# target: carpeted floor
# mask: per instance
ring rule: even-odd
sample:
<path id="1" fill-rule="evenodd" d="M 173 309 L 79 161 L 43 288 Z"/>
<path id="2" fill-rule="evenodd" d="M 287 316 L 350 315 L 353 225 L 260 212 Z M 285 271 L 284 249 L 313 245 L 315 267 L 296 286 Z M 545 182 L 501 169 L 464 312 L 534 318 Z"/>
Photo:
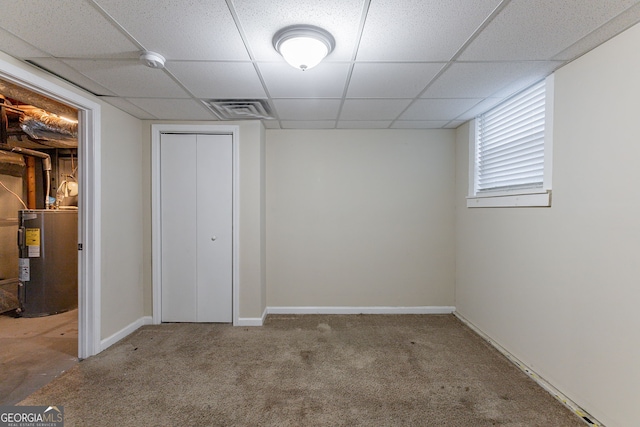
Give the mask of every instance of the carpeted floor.
<path id="1" fill-rule="evenodd" d="M 96 356 L 86 360 L 23 401 L 21 405 L 63 405 L 65 413 L 65 426 L 338 426 L 585 426 L 583 422 L 452 315 L 313 315 L 297 316 L 271 315 L 263 327 L 249 328 L 210 324 L 169 324 L 143 327 L 124 340 Z"/>

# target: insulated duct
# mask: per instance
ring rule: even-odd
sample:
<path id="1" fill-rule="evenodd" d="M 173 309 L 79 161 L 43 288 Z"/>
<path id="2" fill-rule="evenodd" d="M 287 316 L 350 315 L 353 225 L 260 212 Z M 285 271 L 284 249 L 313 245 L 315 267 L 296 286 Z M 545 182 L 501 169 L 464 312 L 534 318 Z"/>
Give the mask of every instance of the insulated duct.
<path id="1" fill-rule="evenodd" d="M 63 119 L 57 116 L 51 114 L 41 109 L 28 106 L 20 106 L 20 109 L 24 111 L 24 115 L 20 116 L 20 126 L 24 133 L 34 139 L 41 140 L 54 140 L 62 143 L 66 142 L 70 147 L 77 146 L 77 135 L 78 123 Z"/>
<path id="2" fill-rule="evenodd" d="M 0 79 L 0 94 L 2 94 L 9 98 L 20 100 L 23 104 L 29 104 L 37 107 L 59 116 L 65 117 L 72 120 L 77 120 L 78 116 L 76 109 L 36 93 L 29 90 Z"/>

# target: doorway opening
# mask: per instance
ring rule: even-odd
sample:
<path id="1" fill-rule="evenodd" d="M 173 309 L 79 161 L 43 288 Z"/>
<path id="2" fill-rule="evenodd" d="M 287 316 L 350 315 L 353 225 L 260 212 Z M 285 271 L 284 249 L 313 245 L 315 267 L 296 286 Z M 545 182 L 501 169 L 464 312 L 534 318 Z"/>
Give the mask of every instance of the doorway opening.
<path id="1" fill-rule="evenodd" d="M 0 79 L 0 253 L 0 341 L 0 356 L 4 372 L 0 394 L 0 404 L 14 404 L 75 364 L 78 358 L 78 197 L 80 186 L 78 174 L 78 111 L 74 108 Z"/>
<path id="2" fill-rule="evenodd" d="M 39 101 L 27 100 L 18 105 L 34 105 L 48 111 L 47 105 L 37 105 L 48 100 L 76 112 L 78 122 L 76 147 L 62 147 L 50 150 L 51 168 L 39 169 L 36 161 L 36 182 L 45 174 L 44 184 L 49 183 L 50 199 L 46 197 L 46 184 L 43 190 L 35 190 L 36 210 L 40 199 L 46 211 L 46 201 L 58 206 L 59 212 L 76 210 L 77 218 L 75 256 L 77 263 L 76 273 L 77 285 L 77 309 L 73 310 L 67 307 L 65 313 L 78 326 L 74 357 L 82 359 L 101 352 L 100 329 L 100 284 L 101 280 L 100 257 L 100 105 L 82 95 L 80 91 L 65 88 L 63 83 L 56 83 L 55 79 L 5 56 L 0 58 L 0 81 L 7 85 L 17 88 L 35 97 Z M 35 255 L 36 232 L 30 231 L 30 243 L 25 249 Z M 23 317 L 18 320 L 41 321 L 45 323 L 55 317 Z M 31 313 L 41 310 L 51 310 L 48 299 L 42 307 L 30 307 Z M 12 237 L 7 248 L 15 250 L 18 237 L 11 232 Z M 9 139 L 6 127 L 1 137 Z M 46 179 L 47 170 L 52 177 L 50 181 Z M 55 328 L 51 329 L 47 334 L 56 334 Z M 59 201 L 56 197 L 59 189 L 61 194 Z M 5 385 L 3 376 L 0 385 Z M 19 208 L 25 208 L 18 201 Z M 0 192 L 6 192 L 4 188 L 0 188 Z M 47 150 L 33 149 L 38 152 Z M 14 193 L 21 193 L 19 188 Z M 0 150 L 7 153 L 12 151 Z M 13 182 L 17 186 L 22 184 Z"/>

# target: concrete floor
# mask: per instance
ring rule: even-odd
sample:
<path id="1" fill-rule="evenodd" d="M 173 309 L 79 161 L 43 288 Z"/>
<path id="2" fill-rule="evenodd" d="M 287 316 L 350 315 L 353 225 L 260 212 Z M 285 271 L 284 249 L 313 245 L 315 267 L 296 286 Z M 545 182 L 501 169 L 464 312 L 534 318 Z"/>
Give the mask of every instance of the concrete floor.
<path id="1" fill-rule="evenodd" d="M 19 402 L 73 366 L 78 362 L 77 354 L 78 344 L 78 309 L 51 316 L 32 318 L 17 318 L 6 314 L 0 315 L 0 405 L 13 405 Z"/>

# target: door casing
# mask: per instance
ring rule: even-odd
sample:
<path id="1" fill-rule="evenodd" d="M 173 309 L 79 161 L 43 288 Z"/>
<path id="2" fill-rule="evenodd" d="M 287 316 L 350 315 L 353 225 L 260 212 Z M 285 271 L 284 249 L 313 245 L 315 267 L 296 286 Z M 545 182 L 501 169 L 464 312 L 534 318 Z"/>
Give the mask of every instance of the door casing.
<path id="1" fill-rule="evenodd" d="M 22 66 L 17 66 L 0 56 L 0 78 L 78 109 L 79 126 L 78 131 L 79 179 L 80 180 L 79 193 L 78 242 L 83 246 L 78 256 L 78 357 L 82 359 L 95 355 L 108 346 L 101 337 L 101 226 L 101 105 L 76 92 L 63 87 L 52 79 L 46 79 L 26 69 Z"/>
<path id="2" fill-rule="evenodd" d="M 166 133 L 205 134 L 219 134 L 232 136 L 233 177 L 232 192 L 232 243 L 233 247 L 232 260 L 232 299 L 233 325 L 237 325 L 239 316 L 239 126 L 229 125 L 164 124 L 152 124 L 152 143 L 151 150 L 152 162 L 151 166 L 152 202 L 152 266 L 153 324 L 160 324 L 162 320 L 161 313 L 162 308 L 161 291 L 162 270 L 161 259 L 161 206 L 160 183 L 161 179 L 160 172 L 160 148 L 161 134 Z"/>

